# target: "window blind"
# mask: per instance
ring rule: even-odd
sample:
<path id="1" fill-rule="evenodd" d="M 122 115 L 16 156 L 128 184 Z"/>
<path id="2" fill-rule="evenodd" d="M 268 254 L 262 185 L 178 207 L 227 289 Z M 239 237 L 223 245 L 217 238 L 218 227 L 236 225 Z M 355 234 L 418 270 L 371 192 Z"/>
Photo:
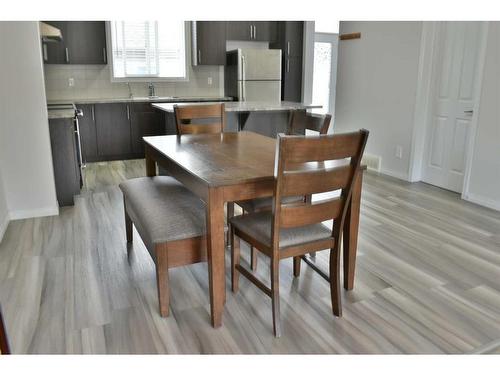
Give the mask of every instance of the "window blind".
<path id="1" fill-rule="evenodd" d="M 113 73 L 115 78 L 130 77 L 150 77 L 173 78 L 184 78 L 186 69 L 185 64 L 185 32 L 184 21 L 111 21 L 111 33 L 113 68 Z"/>

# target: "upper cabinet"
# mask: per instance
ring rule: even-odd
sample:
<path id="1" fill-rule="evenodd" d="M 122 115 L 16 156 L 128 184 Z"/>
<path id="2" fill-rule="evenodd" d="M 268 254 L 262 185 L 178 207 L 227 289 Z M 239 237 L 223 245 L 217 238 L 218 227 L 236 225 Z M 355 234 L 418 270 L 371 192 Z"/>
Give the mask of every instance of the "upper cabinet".
<path id="1" fill-rule="evenodd" d="M 45 64 L 107 64 L 107 59 L 106 40 L 105 25 L 105 21 L 47 21 L 47 23 L 60 29 L 63 37 L 63 42 L 55 42 L 43 43 L 43 59 Z"/>
<path id="2" fill-rule="evenodd" d="M 224 65 L 226 58 L 226 22 L 218 21 L 197 21 L 193 23 L 193 43 L 195 47 L 193 50 L 193 65 Z"/>
<path id="3" fill-rule="evenodd" d="M 229 21 L 227 24 L 227 40 L 259 41 L 266 41 L 271 42 L 277 40 L 278 34 L 278 21 Z"/>

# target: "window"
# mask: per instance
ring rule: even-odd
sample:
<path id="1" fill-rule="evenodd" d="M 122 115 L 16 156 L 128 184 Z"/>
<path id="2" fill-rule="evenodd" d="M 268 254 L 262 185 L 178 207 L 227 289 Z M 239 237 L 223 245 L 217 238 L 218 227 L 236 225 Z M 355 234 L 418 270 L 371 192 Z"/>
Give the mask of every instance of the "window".
<path id="1" fill-rule="evenodd" d="M 121 21 L 110 21 L 110 34 L 112 50 L 112 63 L 113 79 L 118 80 L 149 80 L 153 78 L 178 80 L 186 78 L 186 54 L 185 25 L 183 21 L 141 21 L 137 22 Z"/>

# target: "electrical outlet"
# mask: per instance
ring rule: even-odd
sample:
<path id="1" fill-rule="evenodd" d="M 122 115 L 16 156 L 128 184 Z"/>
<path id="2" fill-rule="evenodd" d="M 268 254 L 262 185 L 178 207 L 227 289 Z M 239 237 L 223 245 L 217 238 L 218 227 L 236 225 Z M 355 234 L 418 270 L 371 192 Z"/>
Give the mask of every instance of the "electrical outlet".
<path id="1" fill-rule="evenodd" d="M 402 159 L 402 157 L 403 151 L 402 146 L 398 145 L 396 147 L 395 154 L 396 158 L 401 159 Z"/>
<path id="2" fill-rule="evenodd" d="M 208 77 L 208 81 L 207 79 L 208 85 L 212 85 L 213 82 L 212 77 Z"/>
<path id="3" fill-rule="evenodd" d="M 69 87 L 73 87 L 74 85 L 74 78 L 69 78 L 68 81 L 68 85 Z"/>

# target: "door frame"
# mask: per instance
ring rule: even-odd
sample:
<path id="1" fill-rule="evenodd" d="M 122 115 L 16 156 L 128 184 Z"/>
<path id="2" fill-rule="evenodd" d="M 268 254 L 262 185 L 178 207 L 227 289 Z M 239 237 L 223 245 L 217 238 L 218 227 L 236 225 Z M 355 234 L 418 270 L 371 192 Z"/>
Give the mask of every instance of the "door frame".
<path id="1" fill-rule="evenodd" d="M 435 94 L 436 84 L 434 79 L 437 67 L 436 58 L 439 24 L 442 22 L 454 22 L 452 21 L 423 21 L 418 73 L 417 80 L 417 89 L 411 149 L 410 154 L 409 181 L 414 182 L 421 181 L 423 173 L 423 164 L 425 159 L 426 145 L 425 145 L 427 134 L 429 130 Z M 489 22 L 482 20 L 481 31 L 481 43 L 479 50 L 478 62 L 476 75 L 477 83 L 474 95 L 476 99 L 474 106 L 474 110 L 470 124 L 470 134 L 466 150 L 466 163 L 463 186 L 461 195 L 462 199 L 467 199 L 474 146 L 476 135 L 480 102 L 480 95 L 482 86 Z"/>

